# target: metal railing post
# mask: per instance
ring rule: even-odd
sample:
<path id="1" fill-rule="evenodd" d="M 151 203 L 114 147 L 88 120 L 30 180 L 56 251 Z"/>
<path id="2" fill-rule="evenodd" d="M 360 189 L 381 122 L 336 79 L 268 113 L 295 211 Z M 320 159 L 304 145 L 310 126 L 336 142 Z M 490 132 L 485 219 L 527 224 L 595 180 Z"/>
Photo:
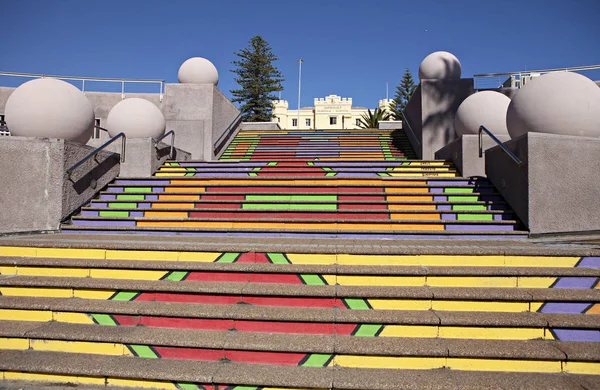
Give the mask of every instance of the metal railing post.
<path id="1" fill-rule="evenodd" d="M 153 139 L 155 146 L 156 149 L 158 149 L 158 144 L 165 138 L 171 134 L 170 152 L 169 156 L 171 160 L 172 158 L 173 160 L 174 152 L 174 146 L 175 134 L 174 130 L 170 130 L 170 131 L 166 133 L 162 136 L 157 139 Z"/>
<path id="2" fill-rule="evenodd" d="M 76 169 L 84 163 L 91 158 L 96 156 L 100 151 L 104 149 L 118 139 L 122 137 L 122 145 L 120 158 L 120 162 L 123 163 L 125 162 L 126 145 L 126 135 L 122 132 L 121 132 L 99 147 L 95 149 L 89 154 L 77 163 L 75 164 L 65 171 L 65 173 L 68 179 L 71 180 L 71 176 L 74 170 Z"/>
<path id="3" fill-rule="evenodd" d="M 490 136 L 492 140 L 498 144 L 501 148 L 512 160 L 516 162 L 518 166 L 522 166 L 522 161 L 505 146 L 497 137 L 488 130 L 485 126 L 481 125 L 479 128 L 479 158 L 483 158 L 483 147 L 482 134 L 484 131 Z"/>
<path id="4" fill-rule="evenodd" d="M 122 97 L 122 101 L 125 97 L 125 82 L 123 79 L 121 83 L 122 85 L 121 91 Z"/>

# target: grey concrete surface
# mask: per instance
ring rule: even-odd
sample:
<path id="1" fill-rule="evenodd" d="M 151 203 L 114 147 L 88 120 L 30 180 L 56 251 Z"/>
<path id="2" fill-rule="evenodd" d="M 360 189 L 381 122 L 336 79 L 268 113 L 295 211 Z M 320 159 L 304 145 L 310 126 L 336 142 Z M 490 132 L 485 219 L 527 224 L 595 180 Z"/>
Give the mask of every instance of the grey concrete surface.
<path id="1" fill-rule="evenodd" d="M 486 174 L 521 220 L 529 229 L 532 234 L 567 233 L 600 230 L 600 185 L 598 179 L 600 168 L 600 139 L 537 133 L 529 133 L 516 139 L 506 142 L 505 145 L 522 160 L 522 165 L 518 166 L 497 146 L 486 151 Z"/>
<path id="2" fill-rule="evenodd" d="M 388 130 L 403 129 L 402 121 L 381 121 L 383 122 L 379 122 L 378 127 L 379 129 L 384 130 Z"/>
<path id="3" fill-rule="evenodd" d="M 177 134 L 176 139 L 176 147 L 182 150 L 189 151 L 194 159 L 209 161 L 218 157 L 214 150 L 216 141 L 222 139 L 222 136 L 240 112 L 235 106 L 216 86 L 209 84 L 202 85 L 192 84 L 166 84 L 162 103 L 158 93 L 127 93 L 124 98 L 141 98 L 149 101 L 156 105 L 164 113 L 166 124 L 166 131 L 175 130 Z M 108 114 L 114 105 L 122 100 L 122 93 L 98 92 L 85 92 L 86 96 L 93 106 L 96 119 L 100 119 L 100 126 L 105 127 Z M 0 114 L 4 114 L 4 106 L 14 88 L 0 87 Z M 228 143 L 239 129 L 235 127 L 224 139 Z M 100 131 L 98 139 L 105 141 L 109 139 L 108 133 Z M 90 140 L 90 144 L 95 144 L 97 140 Z"/>
<path id="4" fill-rule="evenodd" d="M 473 79 L 459 79 L 457 80 L 423 80 L 411 98 L 405 110 L 406 118 L 412 129 L 406 132 L 418 157 L 425 160 L 434 159 L 434 153 L 455 139 L 454 122 L 455 114 L 462 101 L 475 92 Z"/>
<path id="5" fill-rule="evenodd" d="M 451 160 L 464 177 L 482 176 L 486 176 L 485 169 L 485 155 L 479 158 L 479 144 L 478 135 L 469 134 L 461 136 L 435 152 L 435 159 Z M 483 150 L 485 151 L 497 145 L 487 134 L 483 134 Z M 503 142 L 510 140 L 509 135 L 496 137 Z"/>
<path id="6" fill-rule="evenodd" d="M 242 122 L 241 126 L 241 130 L 281 130 L 279 123 L 275 122 Z"/>
<path id="7" fill-rule="evenodd" d="M 90 153 L 93 148 L 64 140 L 20 137 L 6 137 L 0 144 L 0 164 L 2 168 L 0 180 L 3 184 L 0 188 L 0 233 L 54 230 L 58 229 L 60 222 L 96 195 L 99 191 L 119 174 L 118 156 L 111 152 L 103 151 L 98 154 L 96 159 L 91 159 L 74 171 L 70 179 L 65 176 L 65 171 Z"/>
<path id="8" fill-rule="evenodd" d="M 163 140 L 168 142 L 161 142 L 155 147 L 154 141 L 150 138 L 139 138 L 127 139 L 126 144 L 126 159 L 124 163 L 121 163 L 120 172 L 120 177 L 151 177 L 162 165 L 166 160 L 170 159 L 169 155 L 170 151 L 170 136 Z M 191 154 L 175 147 L 173 159 L 183 161 L 191 160 Z M 106 147 L 108 151 L 121 154 L 121 139 Z M 96 148 L 101 145 L 106 141 L 99 139 L 93 139 L 87 144 Z M 177 141 L 177 132 L 174 137 Z"/>
<path id="9" fill-rule="evenodd" d="M 403 122 L 403 128 L 418 158 L 422 159 L 422 136 L 423 126 L 421 112 L 422 112 L 422 108 L 421 85 L 419 84 L 410 99 L 405 108 L 404 114 L 404 118 L 406 125 Z"/>

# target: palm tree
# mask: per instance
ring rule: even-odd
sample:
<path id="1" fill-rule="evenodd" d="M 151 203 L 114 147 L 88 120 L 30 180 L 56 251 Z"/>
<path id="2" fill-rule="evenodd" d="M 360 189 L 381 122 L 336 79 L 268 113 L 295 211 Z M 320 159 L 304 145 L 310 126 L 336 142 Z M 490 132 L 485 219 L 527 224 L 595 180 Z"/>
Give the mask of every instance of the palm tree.
<path id="1" fill-rule="evenodd" d="M 386 121 L 390 119 L 391 114 L 377 107 L 373 113 L 369 108 L 367 113 L 363 113 L 359 122 L 359 127 L 362 128 L 372 129 L 377 128 L 380 121 Z"/>

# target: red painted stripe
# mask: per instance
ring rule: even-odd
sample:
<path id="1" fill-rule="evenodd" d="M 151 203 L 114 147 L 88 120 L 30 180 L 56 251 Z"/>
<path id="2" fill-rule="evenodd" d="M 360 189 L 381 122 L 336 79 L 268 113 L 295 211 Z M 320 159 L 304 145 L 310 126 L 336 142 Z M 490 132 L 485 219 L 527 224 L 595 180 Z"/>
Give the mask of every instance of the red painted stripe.
<path id="1" fill-rule="evenodd" d="M 153 348 L 162 358 L 169 359 L 183 359 L 190 360 L 213 361 L 217 361 L 225 358 L 225 350 L 213 349 L 187 348 L 170 347 L 154 346 Z"/>
<path id="2" fill-rule="evenodd" d="M 242 208 L 240 203 L 239 203 L 195 203 L 195 208 L 203 208 L 208 209 L 217 208 L 238 209 Z M 222 200 L 226 200 L 224 199 L 219 199 Z"/>
<path id="3" fill-rule="evenodd" d="M 336 334 L 345 335 L 351 335 L 354 330 L 357 326 L 357 324 L 335 324 L 335 332 Z"/>
<path id="4" fill-rule="evenodd" d="M 206 192 L 240 192 L 253 193 L 257 192 L 266 193 L 334 193 L 343 192 L 354 193 L 373 192 L 378 193 L 383 192 L 383 187 L 321 187 L 315 186 L 311 187 L 291 186 L 287 187 L 279 186 L 233 186 L 229 187 L 211 186 L 206 187 Z"/>
<path id="5" fill-rule="evenodd" d="M 292 177 L 290 176 L 297 177 L 324 177 L 327 172 L 323 171 L 298 172 L 287 172 L 282 173 L 270 172 L 263 172 L 261 171 L 257 173 L 259 177 Z"/>
<path id="6" fill-rule="evenodd" d="M 200 219 L 213 218 L 242 219 L 300 219 L 343 220 L 386 220 L 390 218 L 388 213 L 373 214 L 359 213 L 321 213 L 308 210 L 305 212 L 242 212 L 244 213 L 223 211 L 218 212 L 202 211 L 191 211 L 189 214 L 191 218 L 202 218 Z"/>
<path id="7" fill-rule="evenodd" d="M 298 275 L 290 274 L 257 274 L 251 273 L 253 274 L 249 274 L 249 281 L 253 283 L 267 283 L 290 284 L 304 284 Z"/>
<path id="8" fill-rule="evenodd" d="M 267 253 L 246 252 L 247 253 L 242 253 L 241 255 L 236 262 L 241 263 L 270 263 L 270 262 L 267 257 Z"/>
<path id="9" fill-rule="evenodd" d="M 215 282 L 249 282 L 249 275 L 246 273 L 222 272 L 190 272 L 184 281 L 192 281 Z"/>
<path id="10" fill-rule="evenodd" d="M 244 201 L 245 199 L 245 195 L 201 195 L 200 199 L 203 200 L 221 200 L 240 201 Z M 211 190 L 207 187 L 207 191 Z M 214 189 L 213 192 L 215 192 Z"/>
<path id="11" fill-rule="evenodd" d="M 136 316 L 124 315 L 113 315 L 112 317 L 116 320 L 119 325 L 124 326 L 138 326 L 140 323 L 140 317 Z"/>
<path id="12" fill-rule="evenodd" d="M 341 195 L 338 197 L 339 201 L 384 201 L 386 200 L 384 196 L 371 196 L 357 195 L 359 196 L 351 195 Z M 373 192 L 377 192 L 379 191 L 375 191 Z"/>

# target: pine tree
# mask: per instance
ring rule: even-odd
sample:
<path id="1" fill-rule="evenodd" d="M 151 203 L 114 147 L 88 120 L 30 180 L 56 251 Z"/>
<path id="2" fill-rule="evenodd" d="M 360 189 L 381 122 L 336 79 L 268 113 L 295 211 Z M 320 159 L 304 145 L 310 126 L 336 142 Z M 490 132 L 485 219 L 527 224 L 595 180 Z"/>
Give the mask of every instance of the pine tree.
<path id="1" fill-rule="evenodd" d="M 402 120 L 402 112 L 406 106 L 410 98 L 416 89 L 416 86 L 414 82 L 411 74 L 409 68 L 406 68 L 405 72 L 402 79 L 400 83 L 396 88 L 396 92 L 392 102 L 390 104 L 390 110 L 395 121 L 396 120 Z"/>
<path id="2" fill-rule="evenodd" d="M 237 69 L 230 70 L 238 76 L 234 79 L 239 85 L 241 89 L 230 90 L 233 96 L 233 102 L 239 103 L 243 121 L 254 122 L 270 121 L 272 117 L 272 101 L 277 98 L 273 93 L 284 89 L 281 84 L 284 80 L 282 73 L 272 64 L 279 59 L 272 53 L 269 44 L 260 36 L 253 36 L 249 42 L 249 46 L 235 53 L 240 59 L 231 62 Z"/>

